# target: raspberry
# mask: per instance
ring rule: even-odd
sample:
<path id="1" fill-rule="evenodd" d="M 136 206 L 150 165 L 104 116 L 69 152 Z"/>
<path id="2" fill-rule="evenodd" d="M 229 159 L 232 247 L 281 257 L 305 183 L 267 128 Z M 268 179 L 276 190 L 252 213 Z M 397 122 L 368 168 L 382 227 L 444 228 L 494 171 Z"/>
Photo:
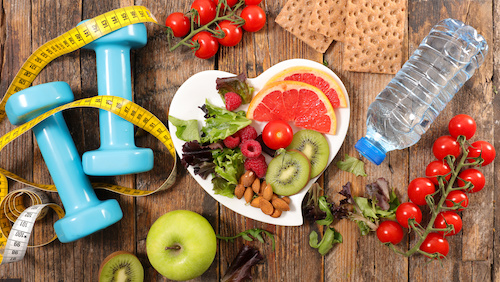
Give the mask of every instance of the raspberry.
<path id="1" fill-rule="evenodd" d="M 229 111 L 233 111 L 235 110 L 241 105 L 242 101 L 242 100 L 241 96 L 233 92 L 227 92 L 224 96 L 226 108 Z"/>
<path id="2" fill-rule="evenodd" d="M 265 158 L 261 153 L 258 157 L 252 158 L 246 158 L 244 164 L 245 170 L 250 170 L 254 172 L 257 176 L 257 177 L 262 178 L 264 177 L 267 171 L 267 164 L 265 160 Z"/>
<path id="3" fill-rule="evenodd" d="M 237 133 L 240 137 L 241 141 L 242 142 L 246 140 L 254 140 L 256 139 L 258 135 L 256 130 L 255 129 L 255 128 L 250 125 L 249 125 L 244 128 L 238 131 Z"/>
<path id="4" fill-rule="evenodd" d="M 248 158 L 252 158 L 257 157 L 261 154 L 262 150 L 261 146 L 259 142 L 255 140 L 245 140 L 240 144 L 240 148 L 243 155 Z"/>
<path id="5" fill-rule="evenodd" d="M 235 135 L 233 135 L 226 137 L 223 141 L 224 145 L 228 148 L 233 149 L 237 147 L 240 143 L 240 137 Z"/>

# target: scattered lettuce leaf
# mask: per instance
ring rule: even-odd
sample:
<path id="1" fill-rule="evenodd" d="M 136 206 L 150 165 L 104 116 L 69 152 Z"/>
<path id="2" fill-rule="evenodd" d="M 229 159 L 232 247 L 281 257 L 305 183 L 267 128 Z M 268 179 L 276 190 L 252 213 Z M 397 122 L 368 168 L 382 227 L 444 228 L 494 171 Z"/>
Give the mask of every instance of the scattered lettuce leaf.
<path id="1" fill-rule="evenodd" d="M 332 227 L 328 227 L 325 232 L 320 242 L 318 244 L 318 234 L 314 231 L 311 232 L 309 238 L 309 245 L 313 248 L 319 249 L 318 250 L 318 252 L 323 256 L 325 255 L 333 248 L 334 244 L 338 243 L 342 243 L 343 239 L 342 240 L 342 235 L 333 228 Z"/>
<path id="2" fill-rule="evenodd" d="M 222 108 L 211 105 L 207 99 L 205 103 L 201 108 L 205 113 L 206 123 L 201 130 L 202 132 L 201 143 L 213 143 L 223 139 L 235 133 L 239 130 L 251 124 L 252 121 L 246 118 L 246 114 L 244 111 L 232 112 Z"/>
<path id="3" fill-rule="evenodd" d="M 232 198 L 234 197 L 234 192 L 236 185 L 230 183 L 226 180 L 221 177 L 213 177 L 212 179 L 213 189 L 214 193 L 220 195 Z"/>
<path id="4" fill-rule="evenodd" d="M 178 119 L 170 115 L 169 114 L 168 118 L 173 125 L 177 127 L 176 133 L 175 133 L 178 138 L 184 141 L 194 141 L 192 140 L 200 141 L 200 135 L 198 125 L 198 121 L 194 119 L 190 120 L 184 120 Z"/>
<path id="5" fill-rule="evenodd" d="M 341 170 L 355 174 L 357 176 L 367 176 L 364 169 L 364 162 L 354 157 L 352 157 L 347 154 L 345 156 L 345 160 L 343 161 L 338 161 L 336 165 Z"/>
<path id="6" fill-rule="evenodd" d="M 244 172 L 244 157 L 239 148 L 233 149 L 225 148 L 222 150 L 215 150 L 212 152 L 215 165 L 215 173 L 219 176 L 223 178 L 230 183 L 236 185 L 241 176 Z"/>
<path id="7" fill-rule="evenodd" d="M 245 74 L 241 73 L 240 75 L 231 77 L 221 78 L 216 78 L 216 88 L 222 99 L 225 103 L 224 95 L 229 92 L 234 92 L 241 96 L 242 100 L 242 104 L 248 104 L 252 99 L 254 88 L 247 83 L 247 78 Z"/>
<path id="8" fill-rule="evenodd" d="M 220 281 L 225 282 L 237 282 L 251 280 L 251 269 L 254 265 L 263 260 L 263 256 L 259 252 L 258 250 L 254 248 L 247 245 L 243 245 L 239 252 L 226 271 L 226 272 Z"/>

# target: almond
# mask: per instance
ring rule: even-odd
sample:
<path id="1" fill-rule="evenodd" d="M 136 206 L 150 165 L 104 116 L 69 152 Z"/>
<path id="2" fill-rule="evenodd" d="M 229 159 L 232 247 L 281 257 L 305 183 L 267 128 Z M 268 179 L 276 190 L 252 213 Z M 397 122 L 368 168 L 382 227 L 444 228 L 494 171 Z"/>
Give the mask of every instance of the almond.
<path id="1" fill-rule="evenodd" d="M 251 202 L 250 205 L 257 208 L 260 208 L 260 200 L 263 198 L 259 196 L 259 197 L 254 198 Z"/>
<path id="2" fill-rule="evenodd" d="M 288 204 L 290 204 L 290 198 L 287 196 L 282 197 L 282 199 Z"/>
<path id="3" fill-rule="evenodd" d="M 256 177 L 255 173 L 254 172 L 249 170 L 250 171 L 246 171 L 241 177 L 240 180 L 240 184 L 241 184 L 245 187 L 250 187 L 254 181 Z"/>
<path id="4" fill-rule="evenodd" d="M 271 185 L 266 185 L 268 186 L 265 186 L 263 193 L 263 198 L 267 200 L 267 201 L 271 201 L 272 199 L 273 191 Z"/>
<path id="5" fill-rule="evenodd" d="M 267 185 L 266 181 L 264 179 L 261 184 L 261 187 L 266 187 Z"/>
<path id="6" fill-rule="evenodd" d="M 271 201 L 272 200 L 273 200 L 277 198 L 279 198 L 277 194 L 273 193 Z"/>
<path id="7" fill-rule="evenodd" d="M 274 208 L 272 204 L 268 201 L 263 198 L 262 197 L 259 201 L 260 205 L 260 208 L 264 214 L 270 215 L 274 212 Z"/>
<path id="8" fill-rule="evenodd" d="M 252 189 L 250 188 L 252 187 L 247 187 L 244 193 L 244 197 L 247 204 L 248 203 L 252 200 L 254 194 Z"/>
<path id="9" fill-rule="evenodd" d="M 261 186 L 260 179 L 256 178 L 258 179 L 255 179 L 252 185 L 252 190 L 255 192 L 253 193 L 259 194 L 260 192 Z"/>
<path id="10" fill-rule="evenodd" d="M 272 200 L 272 205 L 277 209 L 283 211 L 289 211 L 290 209 L 289 205 L 282 199 L 281 198 L 277 198 Z"/>
<path id="11" fill-rule="evenodd" d="M 243 184 L 238 184 L 235 189 L 234 193 L 237 198 L 240 199 L 242 198 L 245 192 L 245 188 Z"/>
<path id="12" fill-rule="evenodd" d="M 271 217 L 277 218 L 281 216 L 282 212 L 281 210 L 275 209 L 273 213 L 272 212 Z"/>

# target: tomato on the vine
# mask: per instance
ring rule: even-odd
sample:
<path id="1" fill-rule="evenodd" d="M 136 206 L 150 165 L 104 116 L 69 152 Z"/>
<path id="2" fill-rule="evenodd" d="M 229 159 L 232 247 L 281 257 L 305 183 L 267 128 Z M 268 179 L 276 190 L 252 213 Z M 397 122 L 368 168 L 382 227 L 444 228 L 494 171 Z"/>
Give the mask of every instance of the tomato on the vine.
<path id="1" fill-rule="evenodd" d="M 245 5 L 257 5 L 261 3 L 263 1 L 261 0 L 245 0 Z"/>
<path id="2" fill-rule="evenodd" d="M 408 196 L 411 201 L 417 205 L 426 205 L 426 201 L 425 197 L 430 194 L 433 194 L 435 191 L 435 186 L 433 182 L 427 178 L 419 177 L 421 178 L 416 178 L 410 182 L 410 183 L 407 190 Z"/>
<path id="3" fill-rule="evenodd" d="M 198 17 L 196 18 L 195 22 L 201 24 L 199 25 L 204 25 L 209 23 L 210 22 L 215 19 L 217 10 L 216 8 L 216 4 L 211 0 L 196 0 L 191 4 L 191 9 L 195 9 L 198 13 Z"/>
<path id="4" fill-rule="evenodd" d="M 448 128 L 449 132 L 452 137 L 456 138 L 461 135 L 465 136 L 467 140 L 471 138 L 472 138 L 476 131 L 477 126 L 475 120 L 471 117 L 467 115 L 463 114 L 460 114 L 455 116 L 449 121 Z"/>
<path id="5" fill-rule="evenodd" d="M 467 157 L 470 158 L 476 158 L 480 156 L 482 157 L 484 161 L 481 166 L 485 166 L 491 163 L 494 159 L 496 155 L 496 153 L 495 149 L 489 142 L 480 140 L 482 141 L 477 141 L 471 144 L 472 145 L 468 148 L 469 152 Z M 469 162 L 473 162 L 476 160 L 472 159 L 468 159 Z"/>
<path id="6" fill-rule="evenodd" d="M 267 123 L 263 130 L 262 137 L 264 142 L 266 146 L 272 149 L 276 150 L 280 148 L 286 148 L 292 142 L 293 136 L 293 131 L 291 127 L 287 122 L 280 120 L 274 120 Z"/>
<path id="7" fill-rule="evenodd" d="M 420 247 L 420 250 L 431 254 L 435 253 L 439 253 L 440 254 L 440 258 L 443 258 L 448 254 L 449 250 L 449 244 L 447 240 L 441 234 L 432 232 L 434 233 L 429 233 L 423 242 Z"/>
<path id="8" fill-rule="evenodd" d="M 459 176 L 457 183 L 459 187 L 463 187 L 467 184 L 463 181 L 471 182 L 473 186 L 472 189 L 468 190 L 469 193 L 474 193 L 479 191 L 483 189 L 485 185 L 485 178 L 482 172 L 476 169 L 472 168 L 463 171 L 459 173 L 458 178 Z M 464 181 L 460 180 L 463 179 Z"/>
<path id="9" fill-rule="evenodd" d="M 469 204 L 469 200 L 467 195 L 464 191 L 460 190 L 455 190 L 450 192 L 446 198 L 445 203 L 447 207 L 451 207 L 454 206 L 454 203 L 460 203 L 460 205 L 464 208 L 458 208 L 457 211 L 461 211 L 465 209 L 468 205 Z"/>
<path id="10" fill-rule="evenodd" d="M 396 219 L 402 227 L 407 228 L 409 228 L 408 220 L 412 218 L 418 223 L 420 223 L 422 219 L 422 214 L 420 208 L 415 204 L 410 202 L 406 202 L 399 205 L 396 211 Z"/>
<path id="11" fill-rule="evenodd" d="M 238 3 L 239 0 L 227 0 L 226 2 L 228 6 L 232 8 L 234 6 Z M 219 2 L 219 0 L 214 0 L 214 2 L 217 6 Z M 225 6 L 223 3 L 221 6 L 221 12 L 225 7 Z"/>
<path id="12" fill-rule="evenodd" d="M 223 20 L 225 21 L 220 22 L 218 27 L 217 25 L 216 30 L 220 30 L 224 31 L 224 35 L 225 34 L 223 38 L 217 38 L 219 43 L 224 46 L 235 46 L 241 41 L 243 34 L 241 27 L 228 20 Z"/>
<path id="13" fill-rule="evenodd" d="M 266 22 L 266 15 L 263 9 L 258 6 L 254 5 L 250 5 L 245 7 L 242 11 L 240 16 L 245 20 L 245 24 L 242 26 L 244 30 L 251 32 L 256 32 L 263 28 Z"/>
<path id="14" fill-rule="evenodd" d="M 443 161 L 433 161 L 427 165 L 425 173 L 428 178 L 435 184 L 438 185 L 438 181 L 437 176 L 444 176 L 447 181 L 451 178 L 451 170 L 447 163 Z"/>
<path id="15" fill-rule="evenodd" d="M 193 36 L 192 39 L 193 42 L 197 42 L 199 43 L 199 47 L 195 52 L 195 56 L 202 59 L 206 59 L 210 58 L 216 54 L 218 50 L 219 44 L 216 38 L 209 32 L 205 31 L 201 31 Z"/>
<path id="16" fill-rule="evenodd" d="M 445 212 L 440 212 L 437 216 L 434 223 L 434 227 L 440 229 L 442 229 L 447 228 L 447 224 L 449 225 L 453 225 L 453 230 L 448 232 L 442 231 L 438 231 L 439 234 L 446 236 L 451 236 L 457 234 L 462 228 L 462 220 L 458 214 L 456 212 L 452 211 L 443 211 Z"/>
<path id="17" fill-rule="evenodd" d="M 437 139 L 434 143 L 432 148 L 434 156 L 439 160 L 443 160 L 446 156 L 451 155 L 452 155 L 456 158 L 460 155 L 461 151 L 460 144 L 455 140 L 457 139 L 451 136 L 447 135 L 446 136 L 442 136 Z"/>
<path id="18" fill-rule="evenodd" d="M 187 35 L 189 33 L 190 29 L 190 19 L 187 17 L 182 13 L 178 12 L 174 12 L 167 17 L 165 24 L 168 27 L 170 27 L 175 37 L 183 37 Z"/>
<path id="19" fill-rule="evenodd" d="M 393 221 L 388 220 L 380 223 L 379 226 L 376 231 L 377 236 L 379 240 L 383 243 L 388 243 L 397 244 L 401 242 L 404 236 L 403 230 L 401 226 L 397 223 Z"/>

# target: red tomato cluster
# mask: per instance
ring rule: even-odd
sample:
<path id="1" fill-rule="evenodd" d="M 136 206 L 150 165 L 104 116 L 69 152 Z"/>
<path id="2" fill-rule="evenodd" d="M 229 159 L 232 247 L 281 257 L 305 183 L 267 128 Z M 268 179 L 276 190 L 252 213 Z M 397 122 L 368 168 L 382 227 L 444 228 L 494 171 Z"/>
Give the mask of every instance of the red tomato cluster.
<path id="1" fill-rule="evenodd" d="M 448 127 L 450 135 L 439 137 L 433 144 L 432 151 L 437 160 L 430 162 L 425 169 L 426 176 L 413 179 L 410 183 L 407 191 L 410 202 L 403 203 L 396 209 L 396 217 L 397 223 L 393 221 L 382 222 L 379 227 L 382 231 L 377 230 L 377 236 L 381 242 L 397 244 L 403 239 L 403 230 L 401 226 L 408 228 L 411 221 L 415 225 L 420 224 L 423 216 L 419 206 L 427 205 L 429 201 L 436 205 L 440 198 L 432 199 L 436 193 L 436 187 L 439 187 L 439 178 L 446 186 L 452 175 L 452 171 L 445 157 L 452 156 L 452 160 L 460 157 L 463 152 L 458 141 L 459 136 L 464 136 L 466 141 L 472 138 L 476 130 L 476 122 L 470 116 L 461 114 L 454 117 L 450 121 Z M 442 231 L 429 233 L 420 246 L 420 250 L 429 253 L 439 253 L 441 258 L 446 256 L 449 251 L 449 244 L 445 237 L 457 234 L 462 228 L 462 219 L 457 212 L 465 209 L 469 203 L 468 193 L 476 193 L 485 187 L 485 176 L 476 168 L 467 168 L 459 172 L 454 186 L 455 190 L 450 191 L 446 196 L 444 204 L 447 208 L 454 208 L 454 211 L 448 209 L 437 214 L 434 223 L 434 229 L 444 229 L 451 225 L 453 230 L 446 233 Z M 475 141 L 467 149 L 466 162 L 471 163 L 480 160 L 479 166 L 489 165 L 494 160 L 496 153 L 494 148 L 488 141 Z"/>
<path id="2" fill-rule="evenodd" d="M 263 0 L 239 0 L 246 5 L 241 11 L 240 16 L 244 22 L 242 25 L 227 19 L 219 21 L 217 20 L 217 7 L 219 4 L 219 0 L 194 0 L 191 6 L 191 10 L 196 10 L 194 18 L 195 27 L 191 27 L 191 19 L 183 13 L 175 12 L 169 15 L 164 24 L 171 29 L 174 36 L 179 37 L 192 36 L 191 40 L 196 46 L 192 48 L 198 58 L 207 59 L 213 57 L 217 52 L 219 48 L 219 44 L 223 46 L 235 46 L 242 40 L 243 30 L 250 32 L 256 32 L 263 28 L 266 22 L 266 15 L 263 9 L 257 6 Z M 226 11 L 225 4 L 232 8 L 238 4 L 238 0 L 226 0 L 221 4 L 220 13 Z M 197 32 L 198 28 L 207 26 L 209 31 L 206 30 Z M 223 31 L 222 38 L 216 35 L 219 31 Z"/>

